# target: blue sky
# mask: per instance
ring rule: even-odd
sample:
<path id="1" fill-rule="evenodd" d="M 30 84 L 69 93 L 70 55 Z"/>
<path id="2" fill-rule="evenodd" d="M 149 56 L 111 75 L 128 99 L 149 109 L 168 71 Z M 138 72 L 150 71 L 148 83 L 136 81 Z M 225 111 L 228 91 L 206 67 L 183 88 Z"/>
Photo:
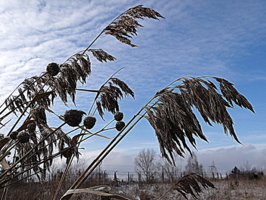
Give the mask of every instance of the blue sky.
<path id="1" fill-rule="evenodd" d="M 157 1 L 153 0 L 145 1 L 97 0 L 91 1 L 85 0 L 69 1 L 41 1 L 33 0 L 25 4 L 21 1 L 0 1 L 0 99 L 2 103 L 5 99 L 16 86 L 26 78 L 39 74 L 44 71 L 48 63 L 53 62 L 62 63 L 70 56 L 86 48 L 98 33 L 113 19 L 128 8 L 141 4 L 154 9 L 162 14 L 166 18 L 159 21 L 147 19 L 139 21 L 145 26 L 138 30 L 138 36 L 133 39 L 133 43 L 140 47 L 133 48 L 120 43 L 110 36 L 104 34 L 91 48 L 101 48 L 117 58 L 116 62 L 108 63 L 100 63 L 92 58 L 92 75 L 88 78 L 87 85 L 81 87 L 88 89 L 96 89 L 113 73 L 121 67 L 125 67 L 117 76 L 128 84 L 135 92 L 135 100 L 129 97 L 121 101 L 120 108 L 125 114 L 125 121 L 129 120 L 146 102 L 151 96 L 174 80 L 184 76 L 215 76 L 224 78 L 235 84 L 239 92 L 246 96 L 253 106 L 256 114 L 244 109 L 236 108 L 229 111 L 235 122 L 235 130 L 243 145 L 237 144 L 231 137 L 224 134 L 221 126 L 216 125 L 212 127 L 202 124 L 204 132 L 208 138 L 209 143 L 198 141 L 199 158 L 207 167 L 213 160 L 221 165 L 221 170 L 227 170 L 236 165 L 242 165 L 248 160 L 255 165 L 266 168 L 262 162 L 266 139 L 265 123 L 266 73 L 265 67 L 266 63 L 266 1 L 256 1 Z M 133 160 L 134 155 L 144 148 L 153 148 L 159 152 L 158 144 L 153 130 L 144 118 L 117 147 L 114 152 L 106 162 L 106 166 L 111 165 L 117 157 L 117 165 L 123 166 L 124 158 Z M 84 155 L 91 157 L 107 144 L 108 140 L 94 137 L 80 145 L 85 148 Z M 88 110 L 93 98 L 92 94 L 78 92 L 77 101 L 77 109 Z M 64 107 L 62 103 L 57 102 L 53 108 L 58 114 L 63 114 L 68 108 Z M 95 130 L 111 119 L 111 115 L 106 114 L 106 122 L 99 120 Z M 49 123 L 55 126 L 59 123 L 55 118 L 50 118 Z M 110 131 L 105 134 L 110 137 L 115 135 L 116 131 Z M 70 103 L 69 108 L 75 107 Z M 227 155 L 236 155 L 231 157 Z"/>

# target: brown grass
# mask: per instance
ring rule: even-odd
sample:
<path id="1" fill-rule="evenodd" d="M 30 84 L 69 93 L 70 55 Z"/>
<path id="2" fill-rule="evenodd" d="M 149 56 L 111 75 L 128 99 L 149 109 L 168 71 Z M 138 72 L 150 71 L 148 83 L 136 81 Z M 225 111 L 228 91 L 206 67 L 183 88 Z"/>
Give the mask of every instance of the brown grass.
<path id="1" fill-rule="evenodd" d="M 218 180 L 212 181 L 216 189 L 209 188 L 205 190 L 200 194 L 198 199 L 203 200 L 262 200 L 266 199 L 266 182 L 265 178 L 260 180 L 241 180 L 237 182 L 233 180 Z M 55 178 L 49 182 L 39 183 L 22 183 L 16 184 L 9 188 L 7 200 L 25 200 L 29 199 L 33 200 L 52 199 L 54 193 L 57 185 L 60 180 Z M 163 194 L 170 186 L 169 184 L 157 183 L 155 184 L 143 184 L 140 186 L 137 184 L 121 185 L 117 189 L 124 192 L 129 195 L 137 198 L 138 196 L 142 200 L 158 200 Z M 181 194 L 176 191 L 171 191 L 161 200 L 167 200 L 171 199 L 180 200 L 186 200 Z M 72 198 L 83 200 L 87 199 L 96 200 L 101 199 L 98 196 L 90 194 L 75 194 Z M 96 175 L 88 181 L 84 182 L 84 187 L 90 187 L 94 185 L 100 185 L 104 183 L 98 180 Z M 72 180 L 68 179 L 63 185 L 60 194 L 62 195 L 67 188 L 70 184 Z M 187 194 L 188 200 L 192 200 L 194 198 Z M 111 180 L 106 182 L 106 184 L 112 184 Z M 1 189 L 0 194 L 1 194 L 3 189 Z"/>

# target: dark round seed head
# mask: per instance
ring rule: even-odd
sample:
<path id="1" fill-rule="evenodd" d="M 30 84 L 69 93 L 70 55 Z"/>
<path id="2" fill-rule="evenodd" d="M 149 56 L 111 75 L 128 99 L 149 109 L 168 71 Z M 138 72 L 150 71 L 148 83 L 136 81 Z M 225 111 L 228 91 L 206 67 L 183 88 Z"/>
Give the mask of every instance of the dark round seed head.
<path id="1" fill-rule="evenodd" d="M 17 131 L 13 131 L 12 133 L 11 131 L 10 137 L 12 140 L 16 140 L 17 138 L 18 132 Z"/>
<path id="2" fill-rule="evenodd" d="M 52 76 L 55 76 L 59 73 L 60 69 L 58 64 L 56 63 L 50 63 L 48 64 L 46 69 L 48 73 Z"/>
<path id="3" fill-rule="evenodd" d="M 114 119 L 117 121 L 121 121 L 123 118 L 124 114 L 121 112 L 116 112 L 114 115 Z"/>
<path id="4" fill-rule="evenodd" d="M 85 127 L 88 129 L 89 129 L 93 128 L 96 122 L 96 118 L 93 116 L 87 116 L 84 120 L 83 122 Z"/>
<path id="5" fill-rule="evenodd" d="M 29 133 L 33 133 L 36 129 L 36 124 L 34 123 L 29 123 L 27 126 L 27 128 L 29 132 Z"/>
<path id="6" fill-rule="evenodd" d="M 82 118 L 83 114 L 87 114 L 85 112 L 78 110 L 69 110 L 65 112 L 64 117 L 66 123 L 70 126 L 74 127 L 79 125 L 82 120 Z"/>
<path id="7" fill-rule="evenodd" d="M 63 151 L 61 154 L 66 158 L 73 156 L 72 155 L 72 149 L 70 148 L 66 150 L 64 148 Z"/>
<path id="8" fill-rule="evenodd" d="M 20 143 L 24 143 L 28 142 L 30 137 L 28 132 L 24 131 L 23 131 L 19 133 L 18 132 L 17 138 Z"/>
<path id="9" fill-rule="evenodd" d="M 121 131 L 125 125 L 126 124 L 122 121 L 118 121 L 117 123 L 116 121 L 116 129 L 119 131 Z"/>

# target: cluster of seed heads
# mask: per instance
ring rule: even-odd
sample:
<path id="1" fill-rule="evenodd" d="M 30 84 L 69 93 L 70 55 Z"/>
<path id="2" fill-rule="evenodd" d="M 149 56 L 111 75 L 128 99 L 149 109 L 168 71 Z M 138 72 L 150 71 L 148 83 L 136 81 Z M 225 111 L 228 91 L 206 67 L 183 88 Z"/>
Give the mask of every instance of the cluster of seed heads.
<path id="1" fill-rule="evenodd" d="M 64 117 L 65 121 L 68 125 L 73 127 L 77 126 L 81 123 L 83 115 L 86 114 L 86 113 L 80 110 L 69 110 L 65 112 Z M 114 119 L 117 121 L 115 127 L 118 131 L 120 131 L 124 128 L 125 124 L 126 123 L 122 121 L 124 116 L 125 115 L 121 112 L 116 112 L 114 115 Z M 95 125 L 96 123 L 96 119 L 94 116 L 88 115 L 90 116 L 85 117 L 83 121 L 83 125 L 88 129 L 92 129 Z M 32 124 L 31 126 L 33 126 Z"/>
<path id="2" fill-rule="evenodd" d="M 121 112 L 116 112 L 114 115 L 114 119 L 117 121 L 115 126 L 116 130 L 120 131 L 124 128 L 125 124 L 126 123 L 122 121 L 124 116 L 125 115 Z"/>
<path id="3" fill-rule="evenodd" d="M 43 138 L 44 137 L 48 137 L 46 136 L 50 133 L 48 131 L 44 129 L 45 130 L 41 130 L 40 132 Z"/>
<path id="4" fill-rule="evenodd" d="M 13 140 L 18 140 L 18 142 L 23 143 L 27 143 L 29 141 L 30 137 L 29 133 L 26 131 L 17 132 L 19 131 L 13 131 L 12 133 L 11 131 L 10 138 Z"/>

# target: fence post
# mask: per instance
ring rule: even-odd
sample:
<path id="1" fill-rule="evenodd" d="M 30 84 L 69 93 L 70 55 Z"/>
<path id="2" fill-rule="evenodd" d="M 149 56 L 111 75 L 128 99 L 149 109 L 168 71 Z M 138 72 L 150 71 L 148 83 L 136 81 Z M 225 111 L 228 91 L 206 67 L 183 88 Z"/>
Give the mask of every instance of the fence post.
<path id="1" fill-rule="evenodd" d="M 138 173 L 138 183 L 140 187 L 141 184 L 141 173 Z"/>
<path id="2" fill-rule="evenodd" d="M 103 175 L 103 184 L 105 184 L 106 178 L 106 170 L 104 170 Z"/>
<path id="3" fill-rule="evenodd" d="M 115 171 L 114 174 L 114 179 L 115 187 L 117 185 L 118 181 L 117 175 L 117 171 Z"/>
<path id="4" fill-rule="evenodd" d="M 165 180 L 164 177 L 164 171 L 162 169 L 162 180 L 163 184 Z"/>

